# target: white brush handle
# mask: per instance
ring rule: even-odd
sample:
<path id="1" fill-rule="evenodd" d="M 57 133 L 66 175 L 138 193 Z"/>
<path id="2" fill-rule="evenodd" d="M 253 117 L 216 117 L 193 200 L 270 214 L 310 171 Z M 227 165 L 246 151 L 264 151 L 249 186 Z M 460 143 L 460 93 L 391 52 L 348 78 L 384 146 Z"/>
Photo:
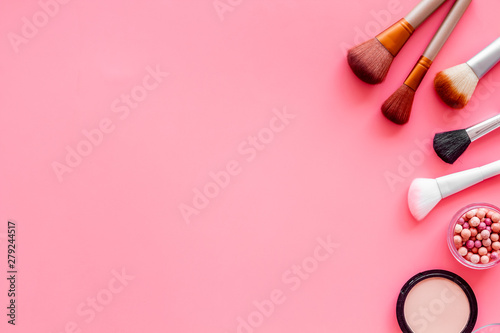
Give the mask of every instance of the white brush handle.
<path id="1" fill-rule="evenodd" d="M 500 174 L 500 160 L 499 160 L 492 163 L 479 167 L 452 174 L 437 178 L 436 180 L 437 182 L 443 198 L 444 198 L 461 191 L 484 180 L 489 178 Z"/>
<path id="2" fill-rule="evenodd" d="M 479 79 L 482 77 L 493 67 L 500 61 L 500 37 L 492 43 L 467 62 Z"/>
<path id="3" fill-rule="evenodd" d="M 457 0 L 453 6 L 426 49 L 423 55 L 430 60 L 433 61 L 445 43 L 459 21 L 465 12 L 472 0 Z"/>
<path id="4" fill-rule="evenodd" d="M 422 0 L 404 17 L 407 22 L 415 29 L 419 26 L 438 8 L 447 0 Z"/>
<path id="5" fill-rule="evenodd" d="M 466 129 L 466 131 L 471 141 L 472 142 L 500 127 L 500 115 L 496 115 L 496 116 L 490 118 L 480 123 L 470 127 Z"/>

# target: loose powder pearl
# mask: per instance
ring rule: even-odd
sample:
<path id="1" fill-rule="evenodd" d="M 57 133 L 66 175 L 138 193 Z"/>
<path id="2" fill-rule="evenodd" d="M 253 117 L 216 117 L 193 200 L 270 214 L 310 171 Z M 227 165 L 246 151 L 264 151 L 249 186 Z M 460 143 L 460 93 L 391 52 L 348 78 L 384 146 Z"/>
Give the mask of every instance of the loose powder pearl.
<path id="1" fill-rule="evenodd" d="M 492 231 L 496 233 L 499 233 L 500 231 L 500 223 L 492 223 L 491 226 Z"/>
<path id="2" fill-rule="evenodd" d="M 469 229 L 471 232 L 471 237 L 476 237 L 478 233 L 478 230 L 475 228 L 471 228 Z"/>
<path id="3" fill-rule="evenodd" d="M 484 223 L 488 226 L 490 226 L 492 223 L 491 219 L 489 218 L 485 218 Z"/>
<path id="4" fill-rule="evenodd" d="M 483 209 L 479 209 L 476 215 L 479 219 L 481 219 L 485 218 L 487 211 L 486 211 Z"/>
<path id="5" fill-rule="evenodd" d="M 480 223 L 480 219 L 477 217 L 475 216 L 470 219 L 469 224 L 470 225 L 474 227 L 478 227 Z"/>
<path id="6" fill-rule="evenodd" d="M 500 250 L 500 242 L 498 241 L 494 242 L 493 242 L 491 246 L 492 246 L 492 249 L 496 250 Z"/>
<path id="7" fill-rule="evenodd" d="M 491 217 L 492 222 L 496 223 L 500 222 L 500 214 L 498 213 L 494 213 Z"/>
<path id="8" fill-rule="evenodd" d="M 482 232 L 481 230 L 481 235 L 483 239 L 486 239 L 490 237 L 490 232 L 487 230 L 483 230 Z"/>
<path id="9" fill-rule="evenodd" d="M 500 237 L 497 233 L 493 233 L 492 235 L 491 233 L 490 239 L 494 242 L 499 240 L 500 238 Z"/>
<path id="10" fill-rule="evenodd" d="M 488 238 L 486 240 L 485 238 L 482 242 L 482 244 L 484 247 L 488 247 L 492 244 L 492 240 Z"/>
<path id="11" fill-rule="evenodd" d="M 486 248 L 485 247 L 481 247 L 480 249 L 479 247 L 478 254 L 482 256 L 483 256 L 487 254 L 488 252 Z"/>
<path id="12" fill-rule="evenodd" d="M 471 262 L 476 264 L 479 263 L 480 259 L 480 256 L 478 254 L 474 254 L 473 256 L 472 254 L 471 261 Z"/>
<path id="13" fill-rule="evenodd" d="M 466 213 L 466 217 L 470 219 L 475 216 L 478 210 L 476 209 L 472 209 L 474 210 L 471 210 Z"/>
<path id="14" fill-rule="evenodd" d="M 467 255 L 468 251 L 467 248 L 463 247 L 462 247 L 458 249 L 458 252 L 462 257 Z"/>
<path id="15" fill-rule="evenodd" d="M 480 259 L 482 264 L 486 264 L 489 263 L 490 259 L 488 256 L 484 255 L 480 257 L 482 258 Z"/>
<path id="16" fill-rule="evenodd" d="M 464 241 L 468 240 L 471 236 L 471 231 L 468 229 L 464 229 L 461 231 L 461 235 Z"/>

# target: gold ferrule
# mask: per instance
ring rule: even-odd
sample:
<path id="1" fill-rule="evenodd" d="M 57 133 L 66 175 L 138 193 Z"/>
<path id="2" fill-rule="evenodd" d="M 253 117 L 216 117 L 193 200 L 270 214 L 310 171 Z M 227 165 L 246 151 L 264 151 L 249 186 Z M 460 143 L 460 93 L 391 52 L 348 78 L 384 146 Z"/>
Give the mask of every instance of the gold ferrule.
<path id="1" fill-rule="evenodd" d="M 409 75 L 408 76 L 404 83 L 406 85 L 416 91 L 418 87 L 426 74 L 432 63 L 432 61 L 424 56 L 421 56 Z"/>
<path id="2" fill-rule="evenodd" d="M 397 22 L 376 36 L 376 39 L 395 57 L 415 30 L 403 17 L 402 19 Z"/>

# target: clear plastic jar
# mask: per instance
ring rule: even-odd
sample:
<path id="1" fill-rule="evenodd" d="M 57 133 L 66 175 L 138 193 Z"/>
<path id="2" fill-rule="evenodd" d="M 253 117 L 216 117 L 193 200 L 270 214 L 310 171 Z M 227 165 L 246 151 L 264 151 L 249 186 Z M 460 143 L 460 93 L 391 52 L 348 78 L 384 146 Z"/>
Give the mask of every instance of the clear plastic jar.
<path id="1" fill-rule="evenodd" d="M 495 266 L 500 263 L 500 251 L 491 250 L 498 253 L 499 258 L 491 260 L 487 263 L 482 263 L 480 260 L 478 263 L 474 263 L 468 260 L 463 256 L 459 253 L 458 248 L 455 244 L 454 237 L 456 235 L 460 235 L 455 232 L 456 225 L 459 224 L 459 220 L 468 212 L 472 210 L 477 209 L 484 208 L 497 213 L 500 214 L 500 208 L 490 204 L 484 203 L 475 203 L 466 206 L 459 210 L 453 217 L 450 224 L 447 237 L 448 239 L 448 246 L 453 256 L 462 264 L 467 267 L 474 269 L 487 269 Z M 491 235 L 499 233 L 491 232 Z M 463 246 L 467 248 L 464 243 Z"/>

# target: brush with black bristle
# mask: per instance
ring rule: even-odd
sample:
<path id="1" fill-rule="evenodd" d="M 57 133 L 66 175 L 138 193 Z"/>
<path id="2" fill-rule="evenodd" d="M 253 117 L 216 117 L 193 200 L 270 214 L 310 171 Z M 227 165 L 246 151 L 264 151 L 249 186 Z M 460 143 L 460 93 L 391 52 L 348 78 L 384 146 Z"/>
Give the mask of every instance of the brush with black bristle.
<path id="1" fill-rule="evenodd" d="M 450 107 L 458 109 L 465 107 L 472 96 L 480 79 L 492 68 L 500 61 L 500 37 L 467 62 L 450 68 L 440 72 L 436 76 L 434 82 L 434 86 L 437 93 L 444 102 Z"/>
<path id="2" fill-rule="evenodd" d="M 348 51 L 347 60 L 353 72 L 363 81 L 370 84 L 377 84 L 382 82 L 386 76 L 394 58 L 412 34 L 416 28 L 422 24 L 433 12 L 443 4 L 447 0 L 422 0 L 410 13 L 374 38 L 352 48 Z"/>
<path id="3" fill-rule="evenodd" d="M 435 134 L 433 146 L 436 153 L 445 163 L 453 164 L 465 151 L 472 142 L 500 127 L 500 115 L 497 115 L 480 123 L 465 129 L 456 130 L 445 132 Z"/>
<path id="4" fill-rule="evenodd" d="M 422 55 L 402 86 L 385 101 L 381 109 L 384 116 L 393 122 L 400 125 L 407 123 L 409 119 L 416 90 L 420 84 L 435 58 L 443 46 L 457 24 L 465 12 L 472 0 L 457 0 Z"/>

